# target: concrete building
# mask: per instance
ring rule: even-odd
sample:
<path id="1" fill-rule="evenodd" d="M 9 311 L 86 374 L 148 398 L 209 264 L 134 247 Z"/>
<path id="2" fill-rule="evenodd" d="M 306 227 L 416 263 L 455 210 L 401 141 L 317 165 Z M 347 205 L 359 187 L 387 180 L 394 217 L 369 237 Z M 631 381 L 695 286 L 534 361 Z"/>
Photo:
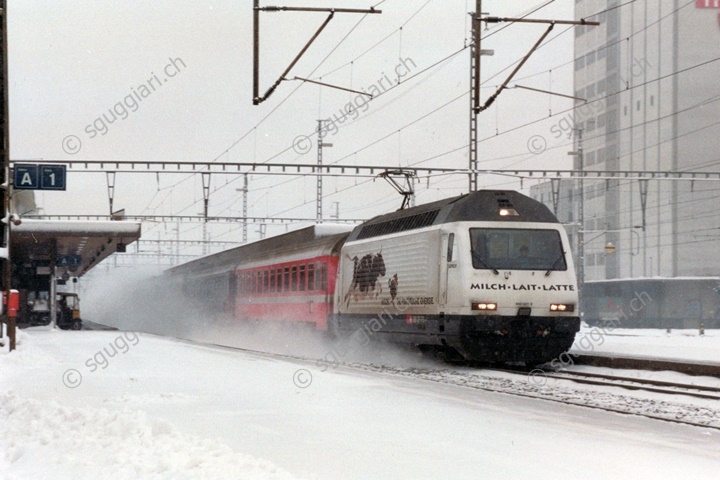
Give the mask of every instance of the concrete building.
<path id="1" fill-rule="evenodd" d="M 574 169 L 624 171 L 719 172 L 720 166 L 720 0 L 640 0 L 630 3 L 619 0 L 575 0 L 576 19 L 600 20 L 600 27 L 576 27 L 575 32 L 575 95 L 589 102 L 577 102 L 574 117 L 575 132 L 582 129 L 582 158 L 576 157 Z M 720 219 L 717 212 L 720 200 L 720 182 L 711 180 L 584 180 L 584 225 L 585 277 L 587 281 L 618 278 L 700 276 L 717 276 L 720 271 Z M 579 197 L 578 186 L 564 182 L 559 198 Z M 609 255 L 604 249 L 608 242 L 615 244 L 616 252 Z M 573 218 L 579 219 L 579 202 L 575 202 Z M 537 186 L 532 195 L 537 197 L 543 188 Z"/>

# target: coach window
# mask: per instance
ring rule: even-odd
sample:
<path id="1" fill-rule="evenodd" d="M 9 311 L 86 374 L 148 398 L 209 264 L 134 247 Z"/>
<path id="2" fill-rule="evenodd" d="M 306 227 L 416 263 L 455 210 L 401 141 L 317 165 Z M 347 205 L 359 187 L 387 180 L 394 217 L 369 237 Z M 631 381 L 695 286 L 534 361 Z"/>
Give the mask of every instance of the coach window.
<path id="1" fill-rule="evenodd" d="M 327 263 L 324 262 L 320 264 L 320 272 L 321 290 L 325 291 L 326 289 L 327 291 Z"/>
<path id="2" fill-rule="evenodd" d="M 307 267 L 307 273 L 308 291 L 312 291 L 316 290 L 315 281 L 315 274 L 314 276 L 315 271 L 314 267 L 315 267 L 314 263 L 310 263 Z"/>
<path id="3" fill-rule="evenodd" d="M 275 271 L 272 267 L 269 271 L 269 292 L 275 292 L 276 285 L 275 280 Z"/>
<path id="4" fill-rule="evenodd" d="M 297 283 L 298 277 L 297 273 L 298 267 L 296 266 L 292 266 L 291 269 L 291 290 L 293 291 L 297 291 L 298 287 Z"/>
<path id="5" fill-rule="evenodd" d="M 276 271 L 276 291 L 278 292 L 282 292 L 282 268 L 277 268 Z"/>
<path id="6" fill-rule="evenodd" d="M 284 267 L 284 291 L 286 292 L 290 291 L 290 267 Z"/>
<path id="7" fill-rule="evenodd" d="M 263 293 L 268 293 L 269 291 L 269 271 L 264 269 L 263 274 Z"/>
<path id="8" fill-rule="evenodd" d="M 299 266 L 299 290 L 301 291 L 305 291 L 306 289 L 306 264 L 305 266 L 304 264 Z"/>

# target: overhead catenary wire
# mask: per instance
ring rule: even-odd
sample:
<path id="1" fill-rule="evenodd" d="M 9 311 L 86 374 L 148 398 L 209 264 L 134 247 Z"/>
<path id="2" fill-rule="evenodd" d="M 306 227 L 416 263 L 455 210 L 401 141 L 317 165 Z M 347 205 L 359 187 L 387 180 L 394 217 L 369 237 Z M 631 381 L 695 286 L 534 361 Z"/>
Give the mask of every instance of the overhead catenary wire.
<path id="1" fill-rule="evenodd" d="M 408 79 L 406 81 L 410 80 L 450 58 L 462 52 L 465 48 L 463 48 L 441 60 L 418 72 Z M 297 91 L 298 87 L 297 87 L 272 110 L 256 124 L 254 128 L 256 128 L 263 122 Z M 329 57 L 360 23 L 364 17 L 363 17 L 343 39 L 320 63 L 310 74 L 311 76 L 324 62 Z M 213 160 L 216 160 L 242 141 L 252 130 L 252 129 L 250 131 L 237 140 L 221 154 Z M 402 26 L 406 25 L 432 0 L 429 0 L 418 9 Z M 291 147 L 289 147 L 278 154 L 264 161 L 269 161 L 283 153 L 287 152 Z M 545 4 L 527 13 L 526 16 L 542 8 L 551 2 Z M 496 29 L 495 31 L 490 33 L 488 36 L 492 35 L 504 29 L 507 26 L 503 26 L 503 28 Z M 396 85 L 390 88 L 395 88 L 399 85 Z"/>
<path id="2" fill-rule="evenodd" d="M 526 124 L 522 126 L 507 130 L 501 133 L 507 133 L 516 129 L 526 127 L 526 126 L 534 124 L 534 122 L 532 123 Z M 612 8 L 617 8 L 621 6 L 629 4 L 634 2 L 626 2 L 625 4 L 618 6 Z M 563 112 L 559 112 L 558 114 L 566 113 L 567 112 L 574 109 L 569 109 L 571 110 L 566 110 Z M 437 158 L 443 154 L 439 154 L 441 155 L 436 155 L 431 158 Z M 459 148 L 465 148 L 465 146 L 463 146 Z M 687 4 L 692 3 L 691 1 Z M 683 8 L 685 5 L 684 6 L 679 8 Z M 392 135 L 387 135 L 390 136 Z M 452 150 L 455 151 L 457 150 Z"/>

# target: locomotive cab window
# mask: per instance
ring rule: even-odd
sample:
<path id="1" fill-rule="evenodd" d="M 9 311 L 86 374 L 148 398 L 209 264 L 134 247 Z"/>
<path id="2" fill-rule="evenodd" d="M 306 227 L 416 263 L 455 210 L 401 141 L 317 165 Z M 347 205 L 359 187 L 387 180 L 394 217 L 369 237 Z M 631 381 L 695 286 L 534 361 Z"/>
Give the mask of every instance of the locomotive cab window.
<path id="1" fill-rule="evenodd" d="M 555 270 L 562 271 L 567 270 L 567 265 L 560 235 L 557 230 L 511 229 L 477 229 L 470 229 L 472 264 L 475 269 Z"/>

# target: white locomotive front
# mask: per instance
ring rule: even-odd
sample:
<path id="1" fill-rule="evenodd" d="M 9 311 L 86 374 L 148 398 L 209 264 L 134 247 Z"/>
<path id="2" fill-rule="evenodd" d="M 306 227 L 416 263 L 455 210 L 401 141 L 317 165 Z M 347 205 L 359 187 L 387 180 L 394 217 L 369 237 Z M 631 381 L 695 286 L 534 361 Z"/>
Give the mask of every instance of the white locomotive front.
<path id="1" fill-rule="evenodd" d="M 357 227 L 342 248 L 335 302 L 335 328 L 347 336 L 361 330 L 367 335 L 395 342 L 407 343 L 476 361 L 542 363 L 556 357 L 569 349 L 579 328 L 577 285 L 567 235 L 553 214 L 542 204 L 515 191 L 481 191 L 377 217 Z"/>

